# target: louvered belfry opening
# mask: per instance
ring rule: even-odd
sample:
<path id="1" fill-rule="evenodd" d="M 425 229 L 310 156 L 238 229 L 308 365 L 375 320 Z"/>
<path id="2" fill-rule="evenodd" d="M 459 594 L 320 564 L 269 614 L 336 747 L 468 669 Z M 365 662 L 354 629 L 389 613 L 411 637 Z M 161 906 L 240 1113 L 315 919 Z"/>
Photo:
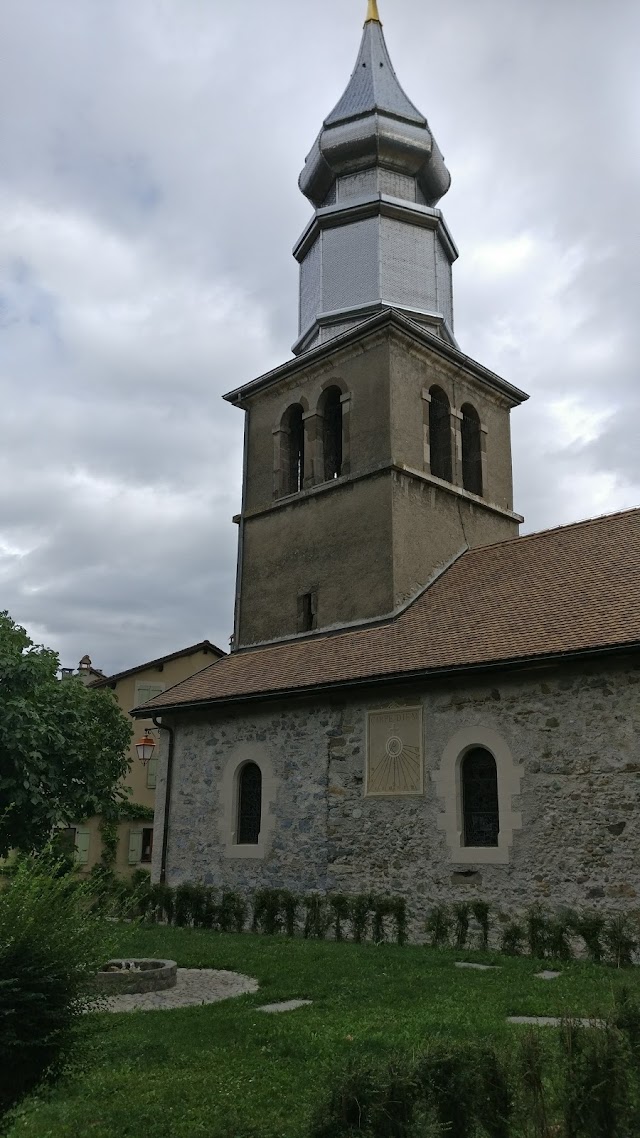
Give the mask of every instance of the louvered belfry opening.
<path id="1" fill-rule="evenodd" d="M 305 443 L 304 432 L 303 407 L 299 404 L 290 406 L 284 416 L 282 442 L 284 451 L 283 460 L 284 485 L 283 489 L 285 494 L 291 494 L 300 492 L 304 485 Z"/>
<path id="2" fill-rule="evenodd" d="M 461 769 L 462 799 L 464 827 L 464 845 L 472 847 L 496 847 L 499 843 L 499 810 L 496 758 L 485 748 L 474 748 L 464 756 Z"/>
<path id="3" fill-rule="evenodd" d="M 254 763 L 247 763 L 240 772 L 238 784 L 238 818 L 237 843 L 241 845 L 258 845 L 261 825 L 262 803 L 262 776 L 260 768 Z"/>
<path id="4" fill-rule="evenodd" d="M 449 400 L 445 392 L 437 386 L 430 389 L 429 422 L 430 467 L 431 474 L 448 482 L 452 481 L 451 419 Z"/>
<path id="5" fill-rule="evenodd" d="M 334 386 L 329 388 L 324 394 L 322 405 L 322 432 L 323 446 L 324 480 L 328 481 L 340 477 L 342 472 L 343 452 L 342 394 L 339 388 Z"/>
<path id="6" fill-rule="evenodd" d="M 462 416 L 462 450 L 463 488 L 479 496 L 483 494 L 481 430 L 480 419 L 478 413 L 472 405 L 466 404 L 461 408 Z"/>

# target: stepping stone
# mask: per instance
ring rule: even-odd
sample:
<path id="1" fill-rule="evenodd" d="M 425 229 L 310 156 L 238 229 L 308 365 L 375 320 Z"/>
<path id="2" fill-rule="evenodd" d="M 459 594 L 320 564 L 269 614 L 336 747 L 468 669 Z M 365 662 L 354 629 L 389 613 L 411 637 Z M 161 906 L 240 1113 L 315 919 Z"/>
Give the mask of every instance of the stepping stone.
<path id="1" fill-rule="evenodd" d="M 262 1006 L 256 1010 L 269 1014 L 283 1013 L 295 1010 L 302 1007 L 311 1005 L 313 1001 L 307 1000 L 294 1000 L 296 999 Z"/>
<path id="2" fill-rule="evenodd" d="M 560 1027 L 564 1021 L 560 1018 L 554 1017 L 507 1016 L 507 1022 L 514 1024 L 529 1026 Z M 572 1021 L 583 1027 L 595 1027 L 600 1028 L 604 1026 L 603 1021 L 592 1020 L 583 1018 Z"/>
<path id="3" fill-rule="evenodd" d="M 562 973 L 560 972 L 548 970 L 545 970 L 536 974 L 535 973 L 535 977 L 545 981 L 549 981 L 554 980 L 560 977 Z"/>
<path id="4" fill-rule="evenodd" d="M 498 970 L 500 966 L 495 966 L 477 963 L 460 962 L 456 962 L 454 967 L 461 969 L 466 969 L 480 971 Z"/>

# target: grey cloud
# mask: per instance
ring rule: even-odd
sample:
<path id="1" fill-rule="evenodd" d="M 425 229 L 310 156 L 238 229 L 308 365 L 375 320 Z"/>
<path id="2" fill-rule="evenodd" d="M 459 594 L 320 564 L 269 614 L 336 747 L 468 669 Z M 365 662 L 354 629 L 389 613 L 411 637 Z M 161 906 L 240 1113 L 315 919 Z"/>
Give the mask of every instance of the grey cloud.
<path id="1" fill-rule="evenodd" d="M 74 663 L 87 649 L 97 665 L 114 670 L 208 636 L 224 646 L 231 630 L 236 533 L 230 519 L 240 505 L 242 415 L 219 400 L 224 392 L 285 360 L 296 334 L 297 280 L 290 250 L 311 212 L 297 188 L 297 175 L 323 118 L 341 95 L 356 55 L 365 1 L 328 0 L 322 9 L 285 0 L 213 8 L 208 0 L 135 1 L 6 0 L 0 10 L 4 61 L 0 77 L 0 402 L 4 427 L 0 463 L 0 603 Z M 454 0 L 439 11 L 414 0 L 379 0 L 391 53 L 408 95 L 427 113 L 454 177 L 442 207 L 462 252 L 455 277 L 457 333 L 462 348 L 531 393 L 532 400 L 513 415 L 516 504 L 534 529 L 638 502 L 640 473 L 634 427 L 640 412 L 637 377 L 639 268 L 637 224 L 640 85 L 634 55 L 640 35 L 640 12 L 632 0 L 591 0 L 513 4 L 512 0 Z"/>

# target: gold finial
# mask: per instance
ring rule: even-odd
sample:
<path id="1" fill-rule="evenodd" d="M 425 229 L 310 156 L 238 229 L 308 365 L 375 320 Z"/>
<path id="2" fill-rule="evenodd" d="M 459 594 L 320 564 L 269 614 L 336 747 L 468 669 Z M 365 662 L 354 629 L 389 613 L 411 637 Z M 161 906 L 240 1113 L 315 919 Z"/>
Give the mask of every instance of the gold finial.
<path id="1" fill-rule="evenodd" d="M 372 22 L 370 21 L 381 23 L 380 16 L 379 16 L 377 0 L 368 0 L 368 10 L 365 23 Z"/>

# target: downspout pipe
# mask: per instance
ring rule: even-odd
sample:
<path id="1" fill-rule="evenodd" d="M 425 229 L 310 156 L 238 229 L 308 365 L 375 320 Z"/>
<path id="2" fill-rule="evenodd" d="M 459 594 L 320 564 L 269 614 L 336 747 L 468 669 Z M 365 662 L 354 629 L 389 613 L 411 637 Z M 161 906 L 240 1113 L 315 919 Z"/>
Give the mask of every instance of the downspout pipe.
<path id="1" fill-rule="evenodd" d="M 165 790 L 162 845 L 159 884 L 166 884 L 167 855 L 168 847 L 169 824 L 172 791 L 175 737 L 174 729 L 165 724 L 158 718 L 154 716 L 153 721 L 155 727 L 168 733 L 169 738 Z"/>

